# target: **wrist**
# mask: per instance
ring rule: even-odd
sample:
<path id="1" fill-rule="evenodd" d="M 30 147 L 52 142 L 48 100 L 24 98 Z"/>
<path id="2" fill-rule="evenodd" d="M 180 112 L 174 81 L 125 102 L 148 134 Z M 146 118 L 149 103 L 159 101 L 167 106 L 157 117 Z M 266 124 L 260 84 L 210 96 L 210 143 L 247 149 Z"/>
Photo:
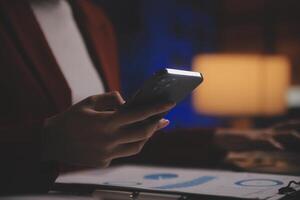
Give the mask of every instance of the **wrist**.
<path id="1" fill-rule="evenodd" d="M 57 159 L 55 155 L 59 154 L 57 153 L 59 152 L 55 153 L 55 148 L 53 148 L 54 144 L 53 145 L 55 131 L 53 130 L 55 129 L 54 122 L 54 117 L 51 117 L 44 120 L 42 135 L 42 152 L 41 157 L 42 161 L 56 161 Z"/>

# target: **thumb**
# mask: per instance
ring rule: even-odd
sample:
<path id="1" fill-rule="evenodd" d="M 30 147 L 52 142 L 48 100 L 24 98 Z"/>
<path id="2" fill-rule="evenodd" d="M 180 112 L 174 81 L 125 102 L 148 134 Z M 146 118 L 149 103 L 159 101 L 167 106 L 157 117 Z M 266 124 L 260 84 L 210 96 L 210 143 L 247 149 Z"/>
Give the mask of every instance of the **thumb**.
<path id="1" fill-rule="evenodd" d="M 122 97 L 118 91 L 112 91 L 114 92 L 105 93 L 97 96 L 95 100 L 94 109 L 97 111 L 102 111 L 113 110 L 117 108 L 119 106 L 125 103 L 124 99 Z"/>

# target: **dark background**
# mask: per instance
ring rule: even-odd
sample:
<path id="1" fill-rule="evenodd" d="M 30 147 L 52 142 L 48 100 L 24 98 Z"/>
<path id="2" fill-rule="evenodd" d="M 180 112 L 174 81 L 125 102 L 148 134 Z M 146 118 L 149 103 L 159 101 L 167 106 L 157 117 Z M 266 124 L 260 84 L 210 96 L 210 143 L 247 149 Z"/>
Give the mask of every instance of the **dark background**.
<path id="1" fill-rule="evenodd" d="M 116 31 L 118 40 L 122 82 L 122 94 L 127 97 L 134 92 L 146 78 L 159 69 L 165 67 L 179 67 L 185 69 L 190 69 L 191 61 L 196 54 L 205 53 L 248 53 L 271 54 L 283 54 L 289 57 L 292 64 L 292 86 L 300 85 L 300 0 L 187 0 L 94 0 L 102 7 L 112 22 Z M 213 117 L 204 116 L 195 112 L 191 104 L 191 98 L 189 97 L 175 108 L 167 117 L 172 122 L 170 128 L 195 127 L 209 127 L 226 126 L 227 118 Z M 285 115 L 270 118 L 258 117 L 253 119 L 255 127 L 263 127 L 279 121 L 300 116 L 299 108 L 289 108 L 289 112 Z"/>

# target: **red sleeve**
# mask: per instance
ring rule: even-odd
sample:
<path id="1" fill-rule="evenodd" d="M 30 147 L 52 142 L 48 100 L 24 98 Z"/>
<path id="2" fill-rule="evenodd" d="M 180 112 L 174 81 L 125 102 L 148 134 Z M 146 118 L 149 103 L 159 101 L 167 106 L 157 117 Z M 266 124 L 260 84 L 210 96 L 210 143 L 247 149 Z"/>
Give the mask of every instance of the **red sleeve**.
<path id="1" fill-rule="evenodd" d="M 58 168 L 56 163 L 47 162 L 47 163 L 41 161 L 42 144 L 43 142 L 42 134 L 43 120 L 37 120 L 37 121 L 17 123 L 5 123 L 1 122 L 0 129 L 0 155 L 1 159 L 0 172 L 0 190 L 2 194 L 9 193 L 38 193 L 47 192 L 54 182 L 58 174 Z"/>
<path id="2" fill-rule="evenodd" d="M 48 112 L 47 104 L 43 103 L 45 98 L 41 95 L 37 89 L 40 86 L 34 82 L 35 80 L 30 77 L 31 74 L 26 71 L 25 63 L 19 54 L 12 39 L 13 34 L 6 30 L 9 27 L 3 22 L 4 18 L 0 18 L 0 23 L 0 160 L 0 194 L 15 193 L 29 193 L 44 192 L 48 191 L 58 174 L 57 165 L 53 163 L 45 163 L 41 161 L 41 157 L 43 137 L 42 131 L 43 127 L 43 122 Z"/>

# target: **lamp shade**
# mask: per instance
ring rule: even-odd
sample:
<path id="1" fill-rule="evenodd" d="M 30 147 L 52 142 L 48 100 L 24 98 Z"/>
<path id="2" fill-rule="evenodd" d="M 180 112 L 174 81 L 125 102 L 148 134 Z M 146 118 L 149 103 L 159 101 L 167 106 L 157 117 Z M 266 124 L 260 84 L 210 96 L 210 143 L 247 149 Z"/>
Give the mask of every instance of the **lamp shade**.
<path id="1" fill-rule="evenodd" d="M 278 115 L 284 113 L 286 109 L 286 92 L 289 86 L 290 72 L 290 66 L 289 61 L 286 57 L 278 55 L 274 56 L 267 55 L 221 54 L 209 54 L 196 56 L 193 62 L 193 70 L 203 73 L 204 77 L 204 83 L 193 93 L 193 103 L 194 107 L 198 112 L 209 115 L 222 116 L 243 116 Z"/>

